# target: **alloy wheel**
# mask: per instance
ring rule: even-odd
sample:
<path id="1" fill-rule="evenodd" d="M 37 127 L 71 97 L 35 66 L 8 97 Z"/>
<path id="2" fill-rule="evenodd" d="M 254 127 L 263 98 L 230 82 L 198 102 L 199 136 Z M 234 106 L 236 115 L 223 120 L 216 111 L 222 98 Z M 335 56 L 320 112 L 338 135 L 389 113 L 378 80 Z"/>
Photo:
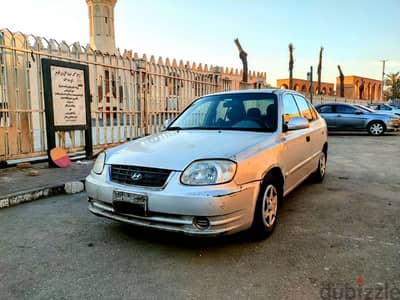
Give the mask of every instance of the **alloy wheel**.
<path id="1" fill-rule="evenodd" d="M 383 125 L 379 123 L 373 123 L 372 125 L 371 123 L 370 130 L 369 128 L 371 134 L 374 135 L 381 135 L 383 133 L 384 129 Z"/>
<path id="2" fill-rule="evenodd" d="M 263 222 L 266 227 L 269 228 L 273 226 L 275 222 L 277 214 L 278 204 L 278 194 L 277 190 L 274 185 L 270 184 L 266 187 L 264 194 L 263 203 L 262 202 L 263 216 Z"/>
<path id="3" fill-rule="evenodd" d="M 320 176 L 323 177 L 324 177 L 326 170 L 326 157 L 324 152 L 321 152 L 319 160 L 319 166 Z"/>

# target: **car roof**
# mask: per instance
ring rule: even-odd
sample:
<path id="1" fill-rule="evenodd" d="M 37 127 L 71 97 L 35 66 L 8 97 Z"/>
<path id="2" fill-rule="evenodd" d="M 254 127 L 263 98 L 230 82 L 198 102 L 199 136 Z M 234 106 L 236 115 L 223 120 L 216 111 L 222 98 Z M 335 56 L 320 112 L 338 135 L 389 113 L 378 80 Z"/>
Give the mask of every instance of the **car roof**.
<path id="1" fill-rule="evenodd" d="M 337 102 L 327 102 L 325 103 L 320 103 L 315 105 L 315 106 L 330 105 L 353 105 L 355 105 L 351 103 Z"/>
<path id="2" fill-rule="evenodd" d="M 249 93 L 273 93 L 277 95 L 281 95 L 287 92 L 288 92 L 299 95 L 305 97 L 302 94 L 292 90 L 284 89 L 273 88 L 269 89 L 255 89 L 237 90 L 231 91 L 219 92 L 205 95 L 203 96 L 220 95 L 236 94 Z"/>

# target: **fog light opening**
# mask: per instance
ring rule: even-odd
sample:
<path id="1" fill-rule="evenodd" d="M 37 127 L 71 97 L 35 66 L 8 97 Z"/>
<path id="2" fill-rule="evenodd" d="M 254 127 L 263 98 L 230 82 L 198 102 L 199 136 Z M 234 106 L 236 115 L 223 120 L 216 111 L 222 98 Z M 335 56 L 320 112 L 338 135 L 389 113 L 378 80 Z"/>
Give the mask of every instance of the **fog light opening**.
<path id="1" fill-rule="evenodd" d="M 210 222 L 208 218 L 206 217 L 194 217 L 193 220 L 193 226 L 201 230 L 205 230 L 205 229 L 209 228 L 210 224 Z"/>

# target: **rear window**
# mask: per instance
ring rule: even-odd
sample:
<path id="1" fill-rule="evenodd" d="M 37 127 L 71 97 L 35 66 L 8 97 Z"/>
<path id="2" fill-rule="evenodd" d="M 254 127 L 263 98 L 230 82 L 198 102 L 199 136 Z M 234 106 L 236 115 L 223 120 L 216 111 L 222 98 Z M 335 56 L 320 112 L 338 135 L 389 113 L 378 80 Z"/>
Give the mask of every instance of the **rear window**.
<path id="1" fill-rule="evenodd" d="M 319 113 L 333 113 L 333 109 L 331 105 L 322 105 L 324 106 L 319 106 L 316 108 Z"/>

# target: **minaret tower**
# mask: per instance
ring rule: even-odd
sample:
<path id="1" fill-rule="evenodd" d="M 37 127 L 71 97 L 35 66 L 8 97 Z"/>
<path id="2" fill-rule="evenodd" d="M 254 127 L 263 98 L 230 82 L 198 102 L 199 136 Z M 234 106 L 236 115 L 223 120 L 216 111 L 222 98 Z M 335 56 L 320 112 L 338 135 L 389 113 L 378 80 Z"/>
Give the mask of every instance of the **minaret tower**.
<path id="1" fill-rule="evenodd" d="M 117 53 L 115 43 L 114 20 L 114 8 L 117 0 L 86 0 L 88 8 L 89 18 L 90 40 L 90 46 L 95 50 L 99 50 L 104 53 L 114 54 Z"/>

